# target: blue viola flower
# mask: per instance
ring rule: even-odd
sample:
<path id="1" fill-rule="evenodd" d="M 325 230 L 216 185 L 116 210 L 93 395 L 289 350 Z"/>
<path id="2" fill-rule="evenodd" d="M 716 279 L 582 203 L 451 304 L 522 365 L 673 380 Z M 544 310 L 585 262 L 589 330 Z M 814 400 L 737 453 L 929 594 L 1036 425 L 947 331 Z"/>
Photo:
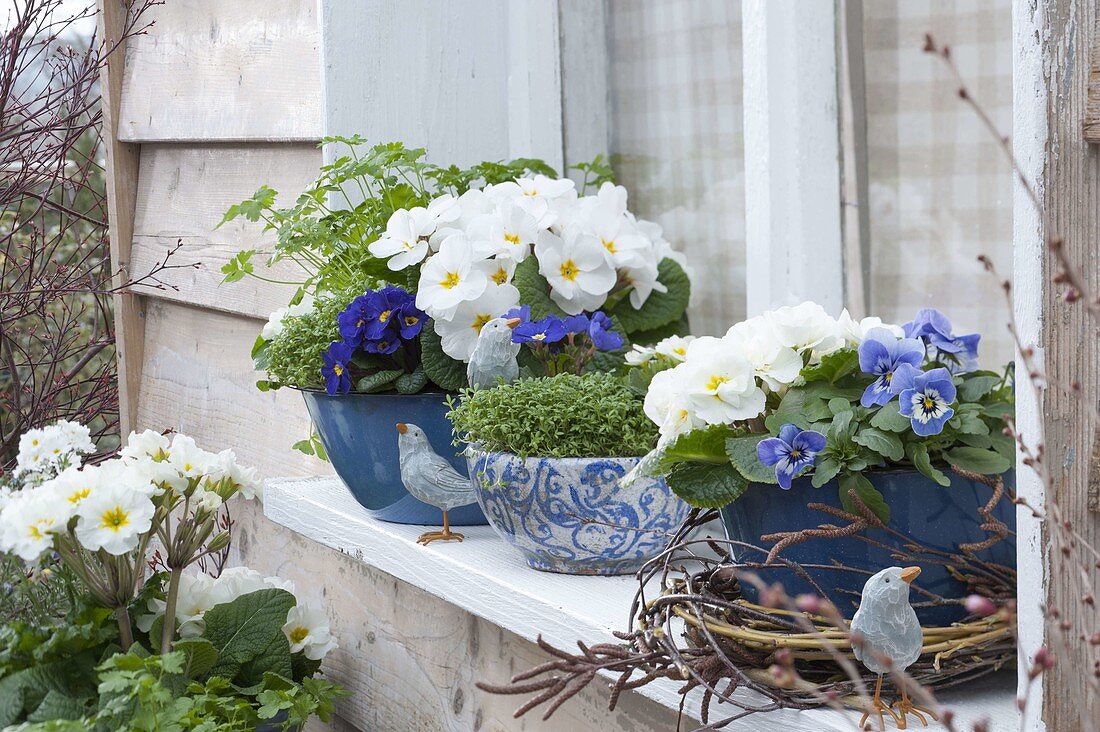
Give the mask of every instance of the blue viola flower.
<path id="1" fill-rule="evenodd" d="M 344 342 L 352 346 L 359 346 L 367 336 L 367 328 L 370 317 L 368 306 L 368 297 L 364 295 L 356 298 L 337 316 L 338 330 Z"/>
<path id="2" fill-rule="evenodd" d="M 576 315 L 568 316 L 561 321 L 567 334 L 582 334 L 587 332 L 590 324 L 590 320 L 588 316 L 582 313 Z"/>
<path id="3" fill-rule="evenodd" d="M 944 314 L 933 308 L 925 308 L 918 311 L 914 319 L 902 326 L 906 336 L 910 338 L 919 338 L 935 351 L 935 360 L 946 363 L 952 371 L 959 373 L 975 370 L 977 366 L 977 352 L 980 334 L 954 335 L 951 323 Z"/>
<path id="4" fill-rule="evenodd" d="M 899 410 L 901 414 L 911 419 L 912 428 L 917 435 L 928 436 L 939 434 L 942 430 L 944 425 L 954 414 L 954 410 L 950 406 L 956 399 L 956 389 L 950 372 L 945 368 L 938 368 L 923 372 L 906 363 L 897 369 L 891 382 L 891 391 L 899 395 Z"/>
<path id="5" fill-rule="evenodd" d="M 862 407 L 880 406 L 889 402 L 896 395 L 890 391 L 890 385 L 897 368 L 904 363 L 918 368 L 924 360 L 925 352 L 923 343 L 915 338 L 898 338 L 890 331 L 884 328 L 872 328 L 866 334 L 858 350 L 860 368 L 863 373 L 877 377 L 866 389 L 861 398 Z"/>
<path id="6" fill-rule="evenodd" d="M 333 342 L 326 352 L 322 354 L 323 360 L 322 374 L 325 381 L 326 390 L 329 395 L 346 394 L 351 390 L 351 378 L 348 366 L 355 351 L 355 346 L 342 342 Z"/>
<path id="7" fill-rule="evenodd" d="M 825 447 L 826 439 L 823 434 L 810 430 L 802 430 L 794 424 L 784 424 L 780 430 L 778 437 L 765 439 L 757 444 L 757 456 L 761 463 L 768 466 L 775 466 L 776 479 L 782 489 L 789 490 L 793 478 L 805 469 L 813 465 L 816 455 Z"/>
<path id="8" fill-rule="evenodd" d="M 624 342 L 621 336 L 613 330 L 614 324 L 610 317 L 600 310 L 592 314 L 588 327 L 588 335 L 598 350 L 611 351 L 621 348 Z"/>
<path id="9" fill-rule="evenodd" d="M 547 345 L 557 343 L 565 339 L 567 333 L 562 320 L 552 315 L 538 321 L 521 323 L 514 328 L 512 339 L 514 343 L 527 343 Z"/>

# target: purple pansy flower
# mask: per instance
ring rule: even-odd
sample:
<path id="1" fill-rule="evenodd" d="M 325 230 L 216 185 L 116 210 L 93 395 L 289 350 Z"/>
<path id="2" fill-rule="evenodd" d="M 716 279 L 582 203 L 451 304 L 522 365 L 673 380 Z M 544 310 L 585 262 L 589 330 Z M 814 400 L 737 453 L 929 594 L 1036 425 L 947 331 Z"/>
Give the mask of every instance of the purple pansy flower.
<path id="1" fill-rule="evenodd" d="M 346 394 L 351 390 L 351 379 L 348 366 L 355 350 L 355 346 L 342 342 L 333 342 L 326 352 L 322 354 L 323 360 L 322 374 L 324 378 L 326 390 L 329 395 Z"/>
<path id="2" fill-rule="evenodd" d="M 872 328 L 866 334 L 858 350 L 860 368 L 863 373 L 877 377 L 866 389 L 861 398 L 862 407 L 880 406 L 889 402 L 896 395 L 890 391 L 890 385 L 897 368 L 904 363 L 918 368 L 924 359 L 924 347 L 921 341 L 915 338 L 898 338 L 890 331 L 884 328 Z"/>
<path id="3" fill-rule="evenodd" d="M 563 340 L 566 336 L 566 329 L 561 319 L 553 316 L 548 316 L 540 321 L 524 322 L 514 328 L 512 339 L 514 343 L 552 344 Z"/>
<path id="4" fill-rule="evenodd" d="M 821 433 L 810 430 L 802 430 L 794 424 L 784 424 L 780 430 L 778 437 L 764 439 L 757 444 L 757 456 L 761 463 L 768 466 L 775 466 L 776 479 L 782 489 L 789 490 L 793 478 L 806 468 L 813 465 L 816 455 L 825 447 L 826 439 Z"/>
<path id="5" fill-rule="evenodd" d="M 610 317 L 598 310 L 592 315 L 588 327 L 588 335 L 597 349 L 607 351 L 616 350 L 622 347 L 623 343 L 622 337 L 612 329 L 614 325 Z"/>
<path id="6" fill-rule="evenodd" d="M 919 338 L 936 351 L 936 360 L 944 362 L 956 373 L 971 371 L 977 368 L 977 349 L 981 334 L 972 334 L 957 336 L 953 334 L 952 325 L 946 316 L 934 308 L 925 308 L 918 311 L 914 319 L 902 326 L 907 338 Z"/>
<path id="7" fill-rule="evenodd" d="M 923 372 L 906 363 L 897 369 L 891 382 L 891 391 L 899 395 L 899 409 L 901 414 L 910 418 L 913 430 L 917 435 L 926 436 L 939 434 L 947 420 L 953 416 L 954 410 L 949 405 L 955 401 L 956 389 L 949 371 L 945 368 L 938 368 Z"/>

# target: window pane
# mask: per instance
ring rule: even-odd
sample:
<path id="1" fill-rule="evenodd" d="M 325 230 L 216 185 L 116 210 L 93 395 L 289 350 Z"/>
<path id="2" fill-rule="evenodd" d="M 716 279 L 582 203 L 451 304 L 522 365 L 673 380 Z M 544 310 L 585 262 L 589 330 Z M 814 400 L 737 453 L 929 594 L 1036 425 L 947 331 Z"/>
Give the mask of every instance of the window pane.
<path id="1" fill-rule="evenodd" d="M 638 216 L 660 223 L 668 240 L 689 256 L 694 269 L 692 328 L 695 333 L 721 333 L 745 315 L 745 270 L 740 12 L 740 3 L 721 0 L 685 0 L 644 3 L 633 0 L 610 0 L 610 28 L 613 161 L 619 182 L 630 190 L 631 208 Z"/>
<path id="2" fill-rule="evenodd" d="M 924 33 L 931 32 L 939 43 L 948 44 L 971 92 L 1005 134 L 1011 131 L 1012 75 L 1011 0 L 972 0 L 957 3 L 944 0 L 871 0 L 864 4 L 864 37 L 868 133 L 871 252 L 870 311 L 896 323 L 909 319 L 919 307 L 937 307 L 950 317 L 959 332 L 983 332 L 982 363 L 991 368 L 1012 358 L 1011 340 L 1004 326 L 1008 312 L 1002 292 L 975 258 L 987 253 L 1007 276 L 1012 269 L 1012 175 L 995 139 L 982 127 L 977 117 L 957 96 L 945 65 L 922 51 Z"/>

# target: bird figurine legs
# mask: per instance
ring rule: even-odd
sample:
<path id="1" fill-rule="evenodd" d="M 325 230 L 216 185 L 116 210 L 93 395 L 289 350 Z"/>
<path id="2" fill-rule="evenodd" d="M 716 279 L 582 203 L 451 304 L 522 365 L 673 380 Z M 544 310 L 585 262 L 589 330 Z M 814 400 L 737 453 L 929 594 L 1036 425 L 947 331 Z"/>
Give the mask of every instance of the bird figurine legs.
<path id="1" fill-rule="evenodd" d="M 417 539 L 417 543 L 426 545 L 435 540 L 442 540 L 447 541 L 451 540 L 462 541 L 464 538 L 464 534 L 450 531 L 448 511 L 443 511 L 443 531 L 425 532 Z"/>
<path id="2" fill-rule="evenodd" d="M 879 730 L 885 730 L 885 714 L 889 714 L 900 730 L 905 728 L 904 715 L 900 717 L 894 712 L 891 706 L 882 701 L 881 696 L 881 690 L 883 679 L 880 673 L 875 686 L 874 696 L 872 702 L 872 708 L 864 712 L 858 725 L 860 729 L 864 729 L 864 725 L 869 716 L 873 713 L 877 713 L 879 720 Z"/>
<path id="3" fill-rule="evenodd" d="M 915 704 L 908 697 L 907 690 L 903 684 L 901 687 L 902 698 L 890 706 L 897 706 L 897 711 L 901 717 L 901 721 L 899 724 L 899 729 L 906 729 L 906 717 L 907 713 L 911 713 L 918 718 L 922 726 L 927 726 L 927 721 L 921 712 L 926 713 L 934 719 L 938 719 L 937 715 L 929 709 Z"/>

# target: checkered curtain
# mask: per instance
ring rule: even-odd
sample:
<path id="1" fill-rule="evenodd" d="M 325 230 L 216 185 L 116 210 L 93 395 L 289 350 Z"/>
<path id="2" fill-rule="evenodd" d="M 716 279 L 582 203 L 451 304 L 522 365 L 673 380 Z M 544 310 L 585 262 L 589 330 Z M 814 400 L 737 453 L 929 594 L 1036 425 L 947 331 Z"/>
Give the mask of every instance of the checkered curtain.
<path id="1" fill-rule="evenodd" d="M 741 90 L 740 4 L 723 0 L 663 0 L 656 2 L 609 0 L 613 130 L 612 157 L 619 181 L 630 190 L 630 207 L 636 214 L 661 224 L 668 240 L 689 255 L 695 267 L 691 322 L 695 333 L 724 333 L 730 324 L 745 317 L 744 177 Z"/>
<path id="2" fill-rule="evenodd" d="M 973 96 L 986 108 L 1001 131 L 1011 133 L 1012 73 L 1011 0 L 869 0 L 864 3 L 864 37 L 868 131 L 871 237 L 870 310 L 891 321 L 902 322 L 920 307 L 937 307 L 951 318 L 958 332 L 982 332 L 981 362 L 991 368 L 1012 359 L 1012 343 L 1005 327 L 1008 309 L 1000 289 L 975 259 L 981 253 L 989 255 L 1006 276 L 1012 271 L 1012 170 L 973 112 L 959 100 L 944 65 L 921 50 L 926 32 L 931 32 L 939 43 L 948 44 Z"/>
<path id="3" fill-rule="evenodd" d="M 871 242 L 870 312 L 901 323 L 922 306 L 939 306 L 963 331 L 984 333 L 983 363 L 993 365 L 1011 359 L 1011 345 L 1003 325 L 1007 311 L 998 289 L 975 261 L 978 253 L 989 253 L 1006 273 L 1011 270 L 1011 174 L 989 136 L 957 98 L 941 64 L 920 51 L 925 31 L 950 44 L 973 92 L 1007 133 L 1011 120 L 1011 0 L 866 0 L 863 7 L 868 129 Z M 717 0 L 610 0 L 613 158 L 620 181 L 630 189 L 632 210 L 663 225 L 667 237 L 696 262 L 693 328 L 698 333 L 720 333 L 745 314 L 745 271 L 740 3 Z"/>

